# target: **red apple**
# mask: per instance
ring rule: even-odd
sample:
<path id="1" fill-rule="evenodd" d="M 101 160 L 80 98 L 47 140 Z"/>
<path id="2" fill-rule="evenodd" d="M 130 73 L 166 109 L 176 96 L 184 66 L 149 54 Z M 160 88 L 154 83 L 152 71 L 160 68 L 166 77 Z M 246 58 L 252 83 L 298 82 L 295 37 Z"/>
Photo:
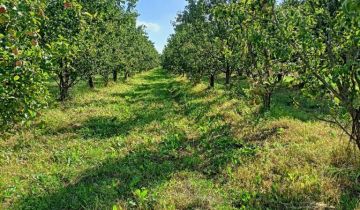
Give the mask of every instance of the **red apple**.
<path id="1" fill-rule="evenodd" d="M 18 55 L 19 53 L 18 49 L 17 48 L 13 48 L 12 51 L 12 52 L 14 55 Z"/>
<path id="2" fill-rule="evenodd" d="M 28 31 L 30 32 L 26 32 L 27 35 L 33 37 L 37 34 L 34 32 Z"/>
<path id="3" fill-rule="evenodd" d="M 66 2 L 65 4 L 64 2 L 64 8 L 67 9 L 72 7 L 72 4 L 70 2 Z"/>
<path id="4" fill-rule="evenodd" d="M 38 45 L 38 41 L 36 39 L 32 39 L 32 41 L 31 42 L 33 46 L 37 46 Z"/>
<path id="5" fill-rule="evenodd" d="M 7 10 L 5 6 L 4 5 L 0 5 L 0 14 L 3 14 L 7 12 Z"/>
<path id="6" fill-rule="evenodd" d="M 16 61 L 15 66 L 19 67 L 23 65 L 23 61 L 19 60 L 20 61 Z"/>

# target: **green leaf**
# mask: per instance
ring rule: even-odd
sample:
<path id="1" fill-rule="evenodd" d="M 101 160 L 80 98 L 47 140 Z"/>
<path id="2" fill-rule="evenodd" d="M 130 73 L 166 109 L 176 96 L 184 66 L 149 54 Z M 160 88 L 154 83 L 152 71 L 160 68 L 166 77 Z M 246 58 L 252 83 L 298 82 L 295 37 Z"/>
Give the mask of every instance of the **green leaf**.
<path id="1" fill-rule="evenodd" d="M 13 79 L 15 80 L 13 81 L 18 81 L 20 78 L 21 77 L 17 75 L 16 76 L 15 75 Z"/>

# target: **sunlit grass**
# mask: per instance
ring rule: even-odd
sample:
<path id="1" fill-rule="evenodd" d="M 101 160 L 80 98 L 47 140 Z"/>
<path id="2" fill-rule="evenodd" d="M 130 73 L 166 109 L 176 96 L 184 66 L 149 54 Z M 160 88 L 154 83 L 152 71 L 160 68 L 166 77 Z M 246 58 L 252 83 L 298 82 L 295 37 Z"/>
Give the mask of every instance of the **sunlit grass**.
<path id="1" fill-rule="evenodd" d="M 211 91 L 203 84 L 193 86 L 185 78 L 175 77 L 160 69 L 138 74 L 126 83 L 121 82 L 92 90 L 86 90 L 85 84 L 80 84 L 72 93 L 73 99 L 43 111 L 42 115 L 32 128 L 0 142 L 0 209 L 110 209 L 114 206 L 126 209 L 205 209 L 268 208 L 273 209 L 296 208 L 326 208 L 353 209 L 359 206 L 359 175 L 360 161 L 358 155 L 338 130 L 306 116 L 286 101 L 286 92 L 280 92 L 273 101 L 278 105 L 267 116 L 256 115 L 256 107 L 240 98 L 233 98 L 223 86 Z"/>

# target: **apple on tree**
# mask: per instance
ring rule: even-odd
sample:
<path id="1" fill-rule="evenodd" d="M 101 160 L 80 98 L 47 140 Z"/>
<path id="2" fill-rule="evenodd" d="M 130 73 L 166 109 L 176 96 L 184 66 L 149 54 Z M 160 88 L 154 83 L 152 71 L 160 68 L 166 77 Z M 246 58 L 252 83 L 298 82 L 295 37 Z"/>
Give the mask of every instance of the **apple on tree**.
<path id="1" fill-rule="evenodd" d="M 7 10 L 6 6 L 2 5 L 0 5 L 0 14 L 3 14 L 7 12 Z"/>
<path id="2" fill-rule="evenodd" d="M 72 6 L 73 5 L 69 2 L 65 2 L 64 4 L 64 8 L 67 9 L 71 8 Z"/>

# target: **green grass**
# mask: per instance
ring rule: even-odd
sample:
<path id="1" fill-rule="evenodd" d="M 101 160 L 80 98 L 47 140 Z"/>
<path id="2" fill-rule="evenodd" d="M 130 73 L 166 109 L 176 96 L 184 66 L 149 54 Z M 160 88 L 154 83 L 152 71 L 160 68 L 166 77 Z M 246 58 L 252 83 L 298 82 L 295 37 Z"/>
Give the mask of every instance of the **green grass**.
<path id="1" fill-rule="evenodd" d="M 193 86 L 184 78 L 174 77 L 159 68 L 135 76 L 126 83 L 119 83 L 86 92 L 86 84 L 80 84 L 73 92 L 73 100 L 52 107 L 45 111 L 33 127 L 0 142 L 0 209 L 114 209 L 169 209 L 256 209 L 315 208 L 335 207 L 339 209 L 359 209 L 360 179 L 360 166 L 359 153 L 353 150 L 339 130 L 323 123 L 314 121 L 288 102 L 286 94 L 281 92 L 274 97 L 275 106 L 268 116 L 253 116 L 258 106 L 229 96 L 229 92 L 221 86 L 214 90 L 208 90 L 205 84 Z"/>

